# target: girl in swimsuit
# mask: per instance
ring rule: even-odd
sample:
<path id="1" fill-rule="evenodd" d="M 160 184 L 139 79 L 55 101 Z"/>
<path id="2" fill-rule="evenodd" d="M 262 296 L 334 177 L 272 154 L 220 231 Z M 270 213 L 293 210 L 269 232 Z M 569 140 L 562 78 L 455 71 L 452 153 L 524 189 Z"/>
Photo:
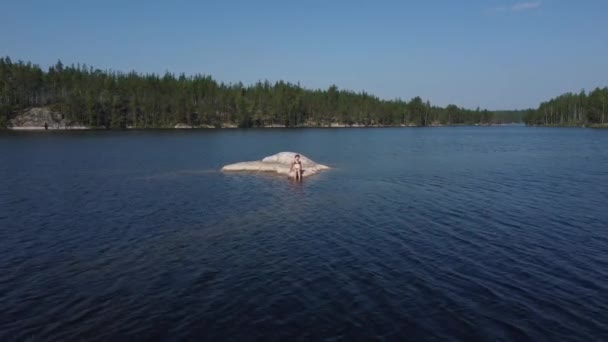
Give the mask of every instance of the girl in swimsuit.
<path id="1" fill-rule="evenodd" d="M 300 160 L 300 155 L 295 155 L 294 160 L 291 165 L 290 172 L 295 171 L 295 179 L 299 181 L 303 180 L 302 179 L 302 173 L 303 169 L 302 168 L 302 164 Z"/>

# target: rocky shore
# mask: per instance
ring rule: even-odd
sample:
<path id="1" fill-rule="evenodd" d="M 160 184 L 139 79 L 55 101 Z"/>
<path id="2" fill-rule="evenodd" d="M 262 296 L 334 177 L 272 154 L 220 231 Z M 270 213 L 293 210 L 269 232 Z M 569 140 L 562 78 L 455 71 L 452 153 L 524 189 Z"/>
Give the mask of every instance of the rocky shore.
<path id="1" fill-rule="evenodd" d="M 67 120 L 63 114 L 55 111 L 48 107 L 37 107 L 30 108 L 18 114 L 8 121 L 8 129 L 15 130 L 72 130 L 105 129 L 105 127 L 92 127 L 86 126 L 80 123 Z M 253 128 L 354 128 L 369 128 L 392 127 L 418 127 L 413 124 L 391 125 L 385 125 L 374 123 L 369 124 L 351 123 L 341 123 L 337 122 L 320 124 L 312 122 L 307 122 L 297 126 L 288 126 L 281 124 L 271 124 Z M 217 128 L 228 129 L 238 128 L 239 126 L 233 123 L 223 123 L 219 126 L 207 125 L 193 125 L 185 123 L 178 123 L 170 127 L 160 127 L 158 128 L 181 129 L 213 129 Z M 433 127 L 446 126 L 438 122 L 433 122 L 426 126 Z M 141 128 L 127 125 L 126 129 L 143 129 Z"/>
<path id="2" fill-rule="evenodd" d="M 67 121 L 61 113 L 55 112 L 47 107 L 34 107 L 36 108 L 31 108 L 19 114 L 9 121 L 9 129 L 18 130 L 79 130 L 90 129 L 90 128 L 79 123 Z"/>

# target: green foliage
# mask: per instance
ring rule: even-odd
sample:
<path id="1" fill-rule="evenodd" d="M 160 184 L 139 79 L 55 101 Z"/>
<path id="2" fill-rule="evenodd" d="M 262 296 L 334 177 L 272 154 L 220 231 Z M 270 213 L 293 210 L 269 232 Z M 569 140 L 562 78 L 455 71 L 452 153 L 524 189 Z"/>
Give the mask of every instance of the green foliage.
<path id="1" fill-rule="evenodd" d="M 601 127 L 608 123 L 608 87 L 601 88 L 597 88 L 588 94 L 583 90 L 578 94 L 570 93 L 566 93 L 559 96 L 546 102 L 541 103 L 538 109 L 527 111 L 524 120 L 527 125 L 533 125 L 588 126 Z"/>
<path id="2" fill-rule="evenodd" d="M 59 61 L 45 72 L 36 65 L 19 61 L 14 63 L 8 57 L 0 59 L 0 108 L 4 108 L 0 120 L 5 126 L 9 116 L 29 107 L 50 106 L 71 121 L 94 127 L 119 128 L 131 127 L 140 128 L 172 127 L 179 122 L 193 126 L 206 125 L 218 127 L 224 125 L 236 125 L 240 127 L 259 127 L 271 125 L 284 125 L 290 127 L 310 127 L 325 126 L 335 123 L 350 125 L 416 125 L 421 126 L 443 124 L 483 124 L 495 122 L 494 113 L 486 110 L 469 110 L 450 105 L 446 108 L 434 106 L 419 97 L 415 97 L 408 102 L 399 99 L 391 100 L 382 100 L 366 93 L 339 89 L 334 84 L 326 90 L 303 89 L 300 85 L 281 81 L 272 84 L 267 81 L 249 85 L 220 83 L 206 75 L 195 75 L 190 77 L 168 73 L 161 75 L 102 71 L 85 65 L 67 66 Z"/>
<path id="3" fill-rule="evenodd" d="M 502 124 L 507 123 L 524 123 L 524 117 L 528 110 L 503 110 L 501 111 L 494 111 L 494 122 Z"/>

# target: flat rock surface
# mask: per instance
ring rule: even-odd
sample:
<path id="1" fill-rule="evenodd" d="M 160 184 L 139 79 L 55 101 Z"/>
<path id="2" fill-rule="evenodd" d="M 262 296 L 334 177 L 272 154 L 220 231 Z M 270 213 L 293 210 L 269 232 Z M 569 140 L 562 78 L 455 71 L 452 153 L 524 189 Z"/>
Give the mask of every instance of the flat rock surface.
<path id="1" fill-rule="evenodd" d="M 285 175 L 294 176 L 294 172 L 290 172 L 291 164 L 294 159 L 294 156 L 299 153 L 291 152 L 282 152 L 280 153 L 266 157 L 259 161 L 249 161 L 226 165 L 222 169 L 222 171 L 244 171 L 267 172 L 274 172 Z M 315 162 L 304 155 L 300 154 L 303 171 L 303 177 L 307 177 L 315 174 L 321 171 L 329 169 L 329 167 Z"/>

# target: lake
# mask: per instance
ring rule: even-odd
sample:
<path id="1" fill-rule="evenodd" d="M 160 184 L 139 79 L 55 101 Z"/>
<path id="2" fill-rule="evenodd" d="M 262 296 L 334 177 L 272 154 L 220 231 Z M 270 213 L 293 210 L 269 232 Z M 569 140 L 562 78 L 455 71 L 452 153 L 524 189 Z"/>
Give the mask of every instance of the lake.
<path id="1" fill-rule="evenodd" d="M 608 130 L 514 127 L 439 127 L 435 128 L 216 130 L 180 131 L 0 132 L 0 341 L 13 340 L 315 340 L 368 339 L 405 340 L 548 340 L 608 340 Z M 333 169 L 296 183 L 279 176 L 261 173 L 219 173 L 224 164 L 257 159 L 283 151 L 297 151 Z"/>

